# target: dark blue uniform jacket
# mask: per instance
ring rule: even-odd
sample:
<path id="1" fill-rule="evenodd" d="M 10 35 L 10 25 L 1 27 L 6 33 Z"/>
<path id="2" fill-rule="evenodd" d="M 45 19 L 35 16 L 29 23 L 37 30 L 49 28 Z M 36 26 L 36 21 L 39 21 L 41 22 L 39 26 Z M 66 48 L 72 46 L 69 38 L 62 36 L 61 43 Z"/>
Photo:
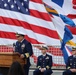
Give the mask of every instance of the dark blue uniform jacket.
<path id="1" fill-rule="evenodd" d="M 75 58 L 72 54 L 72 56 L 68 57 L 68 61 L 66 65 L 67 70 L 68 69 L 71 68 L 72 69 L 76 69 L 76 55 Z"/>
<path id="2" fill-rule="evenodd" d="M 30 42 L 29 42 L 25 39 L 21 42 L 16 41 L 18 42 L 16 42 L 15 51 L 15 52 L 19 52 L 20 54 L 24 54 L 25 56 L 25 53 L 29 53 L 30 57 L 33 53 L 32 46 Z M 30 65 L 30 61 L 28 57 L 27 59 L 27 65 L 31 66 Z M 25 57 L 26 59 L 26 56 Z"/>
<path id="3" fill-rule="evenodd" d="M 52 65 L 52 56 L 48 55 L 47 53 L 46 56 L 42 57 L 44 56 L 42 55 L 38 57 L 37 66 L 38 68 L 42 68 L 51 69 Z"/>

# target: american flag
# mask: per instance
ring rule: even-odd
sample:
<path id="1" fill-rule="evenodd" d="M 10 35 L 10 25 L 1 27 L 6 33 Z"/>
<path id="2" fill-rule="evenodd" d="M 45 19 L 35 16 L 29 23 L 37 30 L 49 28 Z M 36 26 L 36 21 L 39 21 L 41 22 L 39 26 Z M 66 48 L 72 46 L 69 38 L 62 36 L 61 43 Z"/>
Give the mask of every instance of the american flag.
<path id="1" fill-rule="evenodd" d="M 60 45 L 60 43 L 59 38 L 54 26 L 53 25 L 53 24 L 44 6 L 42 0 L 0 0 L 0 44 L 11 44 L 16 41 L 15 33 L 19 31 L 24 33 L 27 40 L 31 42 L 33 44 L 38 44 L 45 43 L 51 45 L 56 45 L 56 44 Z"/>
<path id="2" fill-rule="evenodd" d="M 60 45 L 60 42 L 59 37 L 54 25 L 53 26 L 52 20 L 51 20 L 49 15 L 48 14 L 48 13 L 45 8 L 42 0 L 0 0 L 0 43 L 1 45 L 6 44 L 4 45 L 10 44 L 14 44 L 12 43 L 16 41 L 15 33 L 18 32 L 23 32 L 25 34 L 25 38 L 33 44 L 40 44 L 55 45 Z M 75 20 L 76 22 L 75 17 L 76 19 L 76 14 L 72 14 L 75 12 L 71 12 L 71 13 L 66 16 L 68 16 Z M 73 32 L 75 35 L 73 36 L 76 36 L 76 29 L 75 30 L 70 28 L 70 29 L 74 31 Z M 55 57 L 57 57 L 57 55 L 55 55 L 51 54 Z M 39 49 L 35 49 L 39 51 L 37 52 L 40 52 Z M 54 63 L 58 64 L 55 60 Z M 58 56 L 59 58 L 61 57 L 62 59 L 62 56 Z M 76 39 L 75 37 L 73 41 Z M 35 57 L 37 57 L 36 55 L 35 53 Z M 52 1 L 54 0 L 49 0 Z"/>

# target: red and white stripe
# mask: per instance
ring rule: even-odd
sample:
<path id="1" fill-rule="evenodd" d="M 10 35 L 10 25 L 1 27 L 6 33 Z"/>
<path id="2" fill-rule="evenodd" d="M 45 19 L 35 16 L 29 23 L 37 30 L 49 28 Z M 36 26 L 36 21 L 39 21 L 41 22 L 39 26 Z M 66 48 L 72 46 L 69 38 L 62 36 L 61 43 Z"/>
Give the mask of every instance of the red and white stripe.
<path id="1" fill-rule="evenodd" d="M 60 46 L 60 43 L 58 35 L 52 22 L 48 14 L 45 9 L 44 4 L 43 6 L 42 0 L 30 0 L 29 6 L 30 10 L 30 15 L 26 15 L 21 13 L 16 12 L 2 9 L 0 9 L 1 13 L 0 11 L 0 32 L 1 36 L 0 37 L 0 42 L 1 40 L 0 44 L 11 44 L 16 41 L 15 33 L 19 31 L 24 32 L 27 37 L 26 39 L 32 43 L 32 44 L 45 43 L 50 45 L 54 45 L 59 44 Z M 9 42 L 4 42 L 7 41 Z"/>
<path id="2" fill-rule="evenodd" d="M 23 32 L 24 34 L 25 32 L 25 38 L 33 44 L 39 44 L 44 43 L 50 45 L 60 45 L 60 41 L 56 30 L 53 24 L 51 19 L 50 18 L 50 17 L 47 12 L 43 4 L 42 0 L 30 0 L 29 9 L 30 7 L 30 15 L 26 15 L 21 13 L 16 12 L 2 9 L 0 9 L 0 43 L 1 45 L 6 44 L 4 45 L 10 44 L 14 44 L 12 43 L 17 41 L 16 40 L 15 33 L 19 31 Z M 54 59 L 55 58 L 58 57 L 58 59 L 62 58 L 63 59 L 62 55 L 56 55 L 52 53 L 48 52 L 48 53 L 52 55 Z M 63 64 L 64 66 L 64 61 L 63 63 L 59 62 L 56 62 L 56 60 L 53 60 L 54 64 L 59 64 L 57 65 Z M 36 59 L 37 59 L 38 55 L 34 53 L 33 58 Z M 74 17 L 73 18 L 75 22 L 76 20 L 75 18 L 76 18 L 76 17 Z M 39 48 L 38 50 L 37 48 L 36 51 L 40 52 Z M 75 35 L 76 37 L 76 34 Z"/>

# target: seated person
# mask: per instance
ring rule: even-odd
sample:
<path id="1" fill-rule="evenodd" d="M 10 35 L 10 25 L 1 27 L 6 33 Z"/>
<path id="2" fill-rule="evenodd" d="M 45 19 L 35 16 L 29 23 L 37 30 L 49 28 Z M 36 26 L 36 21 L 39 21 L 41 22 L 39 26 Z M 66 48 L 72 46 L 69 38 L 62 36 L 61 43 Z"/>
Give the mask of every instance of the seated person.
<path id="1" fill-rule="evenodd" d="M 33 75 L 41 75 L 39 74 L 47 75 L 51 75 L 53 73 L 51 69 L 52 65 L 52 56 L 47 54 L 46 52 L 48 49 L 46 45 L 43 45 L 41 49 L 42 55 L 41 54 L 38 58 L 37 64 L 37 68 L 33 73 Z"/>
<path id="2" fill-rule="evenodd" d="M 63 73 L 63 75 L 76 75 L 76 47 L 72 47 L 72 56 L 69 56 L 68 59 L 66 66 L 66 69 Z"/>

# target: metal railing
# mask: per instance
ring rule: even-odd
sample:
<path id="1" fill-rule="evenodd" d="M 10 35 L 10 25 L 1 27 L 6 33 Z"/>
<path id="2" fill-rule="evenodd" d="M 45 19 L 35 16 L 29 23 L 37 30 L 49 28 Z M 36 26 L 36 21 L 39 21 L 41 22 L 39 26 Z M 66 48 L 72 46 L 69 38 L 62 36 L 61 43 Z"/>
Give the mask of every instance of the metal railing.
<path id="1" fill-rule="evenodd" d="M 62 52 L 60 49 L 60 46 L 54 45 L 55 46 L 50 46 L 49 44 L 48 48 L 47 53 L 52 56 L 53 62 L 52 70 L 53 69 L 65 69 L 65 65 Z M 31 56 L 30 61 L 32 65 L 31 68 L 35 68 L 36 67 L 37 59 L 38 56 L 41 55 L 41 49 L 40 51 L 41 44 L 34 44 L 32 45 L 34 54 Z M 0 45 L 0 52 L 13 52 L 14 51 L 14 47 L 11 45 Z"/>

